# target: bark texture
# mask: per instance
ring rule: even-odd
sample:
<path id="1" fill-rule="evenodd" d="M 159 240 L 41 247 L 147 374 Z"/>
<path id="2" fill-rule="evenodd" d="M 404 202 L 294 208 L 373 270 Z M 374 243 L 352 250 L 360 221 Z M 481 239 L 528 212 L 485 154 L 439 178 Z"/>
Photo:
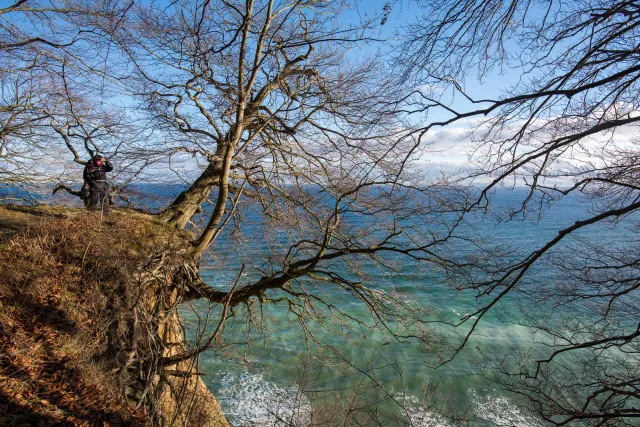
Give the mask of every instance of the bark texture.
<path id="1" fill-rule="evenodd" d="M 169 207 L 157 215 L 158 219 L 178 228 L 183 229 L 208 198 L 212 188 L 218 183 L 220 175 L 220 170 L 214 163 L 210 163 L 209 165 L 195 181 L 190 187 L 179 194 Z"/>
<path id="2" fill-rule="evenodd" d="M 209 427 L 223 427 L 228 425 L 217 401 L 208 389 L 197 372 L 197 365 L 193 359 L 180 362 L 166 369 L 160 379 L 160 393 L 158 401 L 159 409 L 167 425 L 184 426 L 182 425 Z M 165 320 L 158 328 L 158 334 L 162 339 L 164 346 L 163 359 L 178 355 L 186 351 L 185 342 L 180 320 L 175 304 L 180 297 L 180 293 L 175 288 L 166 301 L 173 309 L 167 312 Z"/>

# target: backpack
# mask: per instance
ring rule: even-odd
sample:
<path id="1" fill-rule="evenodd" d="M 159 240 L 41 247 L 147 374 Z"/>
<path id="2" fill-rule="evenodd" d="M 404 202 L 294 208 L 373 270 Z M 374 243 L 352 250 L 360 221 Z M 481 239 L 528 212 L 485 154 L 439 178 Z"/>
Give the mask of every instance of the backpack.
<path id="1" fill-rule="evenodd" d="M 85 181 L 98 180 L 103 180 L 106 178 L 105 171 L 103 166 L 97 166 L 94 160 L 90 160 L 87 165 L 85 169 Z"/>

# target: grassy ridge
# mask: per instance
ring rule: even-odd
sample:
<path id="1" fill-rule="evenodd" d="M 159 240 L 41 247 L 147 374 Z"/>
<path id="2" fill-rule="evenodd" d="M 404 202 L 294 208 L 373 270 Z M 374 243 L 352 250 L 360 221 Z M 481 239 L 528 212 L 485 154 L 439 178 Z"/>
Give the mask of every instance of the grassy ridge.
<path id="1" fill-rule="evenodd" d="M 0 426 L 68 426 L 121 426 L 146 425 L 152 422 L 148 407 L 128 397 L 128 390 L 136 385 L 131 353 L 127 354 L 131 323 L 126 321 L 130 316 L 131 302 L 146 298 L 141 284 L 145 268 L 158 253 L 173 254 L 177 265 L 186 237 L 143 214 L 120 211 L 104 220 L 97 214 L 83 210 L 52 207 L 30 208 L 0 206 Z M 136 332 L 135 360 L 144 360 L 153 337 Z M 141 317 L 132 328 L 151 330 L 150 322 Z"/>

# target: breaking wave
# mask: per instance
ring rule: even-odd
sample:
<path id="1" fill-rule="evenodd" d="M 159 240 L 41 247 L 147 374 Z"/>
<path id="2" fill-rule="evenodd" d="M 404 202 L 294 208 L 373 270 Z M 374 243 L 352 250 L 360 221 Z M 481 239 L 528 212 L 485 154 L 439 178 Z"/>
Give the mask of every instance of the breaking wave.
<path id="1" fill-rule="evenodd" d="M 232 426 L 272 426 L 281 427 L 294 425 L 302 427 L 311 425 L 311 403 L 297 386 L 282 387 L 264 378 L 262 374 L 244 372 L 237 374 L 227 373 L 220 378 L 221 388 L 214 392 L 227 419 Z M 483 424 L 507 427 L 542 427 L 543 423 L 518 406 L 509 398 L 492 394 L 481 394 L 472 388 L 467 391 L 473 408 L 473 414 Z M 420 399 L 412 397 L 405 397 L 406 412 L 405 412 L 407 424 L 416 427 L 451 427 L 455 425 L 447 417 L 420 404 Z"/>
<path id="2" fill-rule="evenodd" d="M 306 426 L 310 424 L 311 416 L 311 404 L 297 386 L 281 387 L 265 378 L 260 374 L 245 373 L 236 374 L 228 374 L 222 377 L 220 382 L 222 386 L 215 394 L 227 419 L 232 426 L 287 426 L 291 425 Z"/>

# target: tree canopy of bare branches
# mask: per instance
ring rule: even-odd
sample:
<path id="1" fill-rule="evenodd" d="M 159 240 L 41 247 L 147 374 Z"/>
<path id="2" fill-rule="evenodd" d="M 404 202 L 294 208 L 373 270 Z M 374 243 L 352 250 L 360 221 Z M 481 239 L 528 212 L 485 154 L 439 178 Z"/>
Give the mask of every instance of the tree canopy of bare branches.
<path id="1" fill-rule="evenodd" d="M 251 283 L 241 283 L 228 292 L 196 284 L 191 295 L 234 306 L 254 299 L 267 302 L 270 289 L 284 290 L 290 297 L 281 300 L 293 307 L 300 301 L 309 304 L 303 283 L 327 282 L 345 288 L 375 308 L 375 292 L 335 271 L 336 260 L 361 257 L 376 260 L 385 253 L 400 254 L 416 260 L 443 262 L 433 249 L 450 238 L 457 224 L 443 225 L 450 197 L 464 207 L 465 191 L 446 191 L 401 167 L 411 143 L 407 125 L 386 100 L 399 96 L 399 87 L 387 76 L 389 71 L 377 56 L 356 57 L 348 53 L 370 40 L 375 20 L 346 25 L 336 19 L 348 3 L 307 1 L 246 1 L 238 2 L 177 2 L 166 8 L 151 4 L 135 7 L 114 38 L 127 57 L 137 95 L 156 124 L 167 136 L 165 145 L 158 146 L 172 156 L 188 153 L 205 166 L 203 170 L 159 217 L 178 227 L 185 227 L 203 206 L 208 207 L 206 222 L 194 242 L 194 255 L 199 255 L 207 248 L 215 254 L 217 237 L 227 228 L 242 232 L 246 226 L 242 219 L 246 211 L 263 218 L 265 226 L 288 237 L 266 260 L 259 276 Z M 407 219 L 433 213 L 424 223 L 434 222 L 434 230 L 422 229 Z"/>
<path id="2" fill-rule="evenodd" d="M 105 2 L 93 5 L 80 1 L 29 1 L 21 0 L 0 9 L 0 89 L 2 97 L 1 113 L 0 179 L 4 185 L 28 190 L 29 184 L 45 185 L 56 179 L 62 182 L 79 176 L 78 172 L 73 173 L 74 164 L 84 165 L 90 156 L 99 153 L 118 156 L 119 152 L 134 152 L 127 140 L 140 132 L 115 99 L 126 93 L 126 89 L 113 80 L 110 68 L 114 62 L 110 55 L 108 37 L 118 26 L 131 4 L 116 2 Z M 120 171 L 125 182 L 138 175 L 141 167 L 153 161 L 150 156 L 134 159 L 130 155 Z"/>
<path id="3" fill-rule="evenodd" d="M 464 1 L 418 2 L 427 13 L 405 33 L 403 50 L 398 53 L 407 77 L 413 78 L 416 88 L 402 107 L 426 123 L 415 135 L 424 142 L 435 129 L 462 123 L 470 126 L 473 151 L 469 156 L 473 165 L 459 179 L 482 188 L 473 207 L 485 209 L 491 206 L 491 190 L 503 186 L 525 185 L 529 191 L 506 218 L 511 220 L 537 218 L 548 204 L 579 195 L 587 202 L 583 219 L 558 230 L 556 236 L 534 250 L 518 257 L 503 257 L 488 247 L 453 277 L 457 287 L 476 291 L 480 302 L 478 310 L 460 319 L 460 327 L 469 325 L 457 353 L 486 314 L 499 307 L 506 296 L 522 291 L 535 305 L 526 310 L 527 323 L 552 342 L 543 355 L 505 358 L 494 365 L 505 388 L 528 398 L 534 410 L 550 423 L 560 425 L 578 421 L 594 425 L 633 424 L 638 414 L 638 326 L 640 322 L 635 304 L 638 284 L 637 212 L 640 207 L 637 136 L 640 68 L 639 44 L 640 4 L 634 1 L 598 1 L 472 0 Z M 572 237 L 588 229 L 614 226 L 630 230 L 618 241 L 582 242 Z M 473 95 L 481 86 L 466 83 L 478 77 L 489 83 L 492 73 L 512 77 L 514 82 L 491 98 Z M 542 263 L 556 264 L 554 284 L 526 285 L 532 271 Z M 439 114 L 437 121 L 425 119 L 425 114 Z"/>

